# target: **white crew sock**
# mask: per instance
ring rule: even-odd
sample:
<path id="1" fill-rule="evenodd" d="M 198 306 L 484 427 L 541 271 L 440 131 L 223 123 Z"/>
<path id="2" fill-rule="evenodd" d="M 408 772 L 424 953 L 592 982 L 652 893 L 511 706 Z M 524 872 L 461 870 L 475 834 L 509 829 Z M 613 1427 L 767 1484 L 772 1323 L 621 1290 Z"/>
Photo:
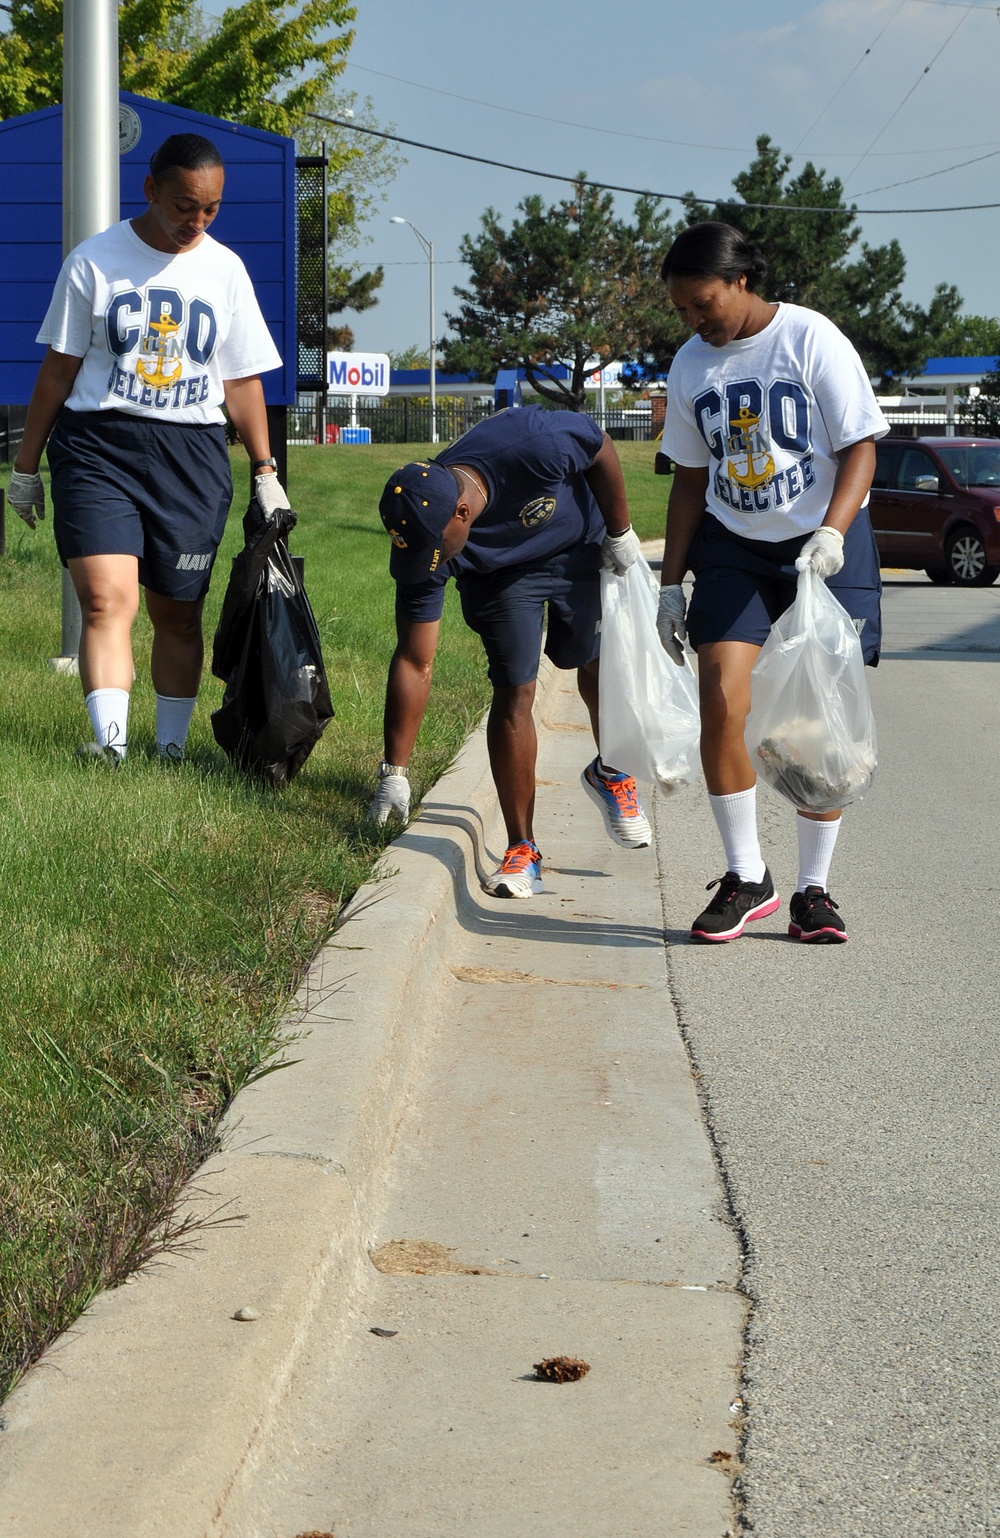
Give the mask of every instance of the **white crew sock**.
<path id="1" fill-rule="evenodd" d="M 85 696 L 85 703 L 97 743 L 102 747 L 111 747 L 120 759 L 126 756 L 129 701 L 129 691 L 116 688 L 100 688 L 92 691 Z"/>
<path id="2" fill-rule="evenodd" d="M 168 748 L 172 745 L 183 754 L 191 720 L 197 697 L 179 697 L 163 696 L 157 693 L 156 698 L 156 742 L 158 755 L 167 756 Z"/>
<path id="3" fill-rule="evenodd" d="M 727 871 L 731 871 L 740 876 L 741 880 L 757 883 L 763 880 L 766 867 L 761 854 L 757 831 L 756 808 L 756 785 L 745 791 L 721 796 L 709 794 L 709 800 L 724 847 Z"/>
<path id="4" fill-rule="evenodd" d="M 802 894 L 807 886 L 816 885 L 826 891 L 830 866 L 841 825 L 842 818 L 830 821 L 816 821 L 797 814 L 796 819 L 799 855 L 799 870 L 796 891 Z"/>

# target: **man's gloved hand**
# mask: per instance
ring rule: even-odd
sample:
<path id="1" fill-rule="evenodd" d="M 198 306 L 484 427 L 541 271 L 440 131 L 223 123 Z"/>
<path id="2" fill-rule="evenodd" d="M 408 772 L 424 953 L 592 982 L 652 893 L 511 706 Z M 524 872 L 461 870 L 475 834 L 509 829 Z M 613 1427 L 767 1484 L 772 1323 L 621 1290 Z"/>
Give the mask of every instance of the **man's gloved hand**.
<path id="1" fill-rule="evenodd" d="M 640 553 L 640 541 L 631 526 L 618 535 L 607 534 L 601 544 L 602 561 L 605 569 L 619 576 L 624 575 L 635 562 Z"/>
<path id="2" fill-rule="evenodd" d="M 684 644 L 687 634 L 685 619 L 686 602 L 682 586 L 678 584 L 661 586 L 659 595 L 656 625 L 661 644 L 680 664 L 684 664 Z"/>
<path id="3" fill-rule="evenodd" d="M 830 526 L 821 526 L 810 537 L 803 546 L 794 565 L 800 573 L 810 568 L 817 577 L 826 578 L 840 571 L 844 563 L 844 536 Z"/>
<path id="4" fill-rule="evenodd" d="M 379 827 L 383 827 L 390 817 L 396 817 L 403 825 L 408 821 L 410 806 L 410 786 L 405 770 L 400 766 L 383 764 L 380 769 L 378 787 L 369 810 L 369 819 Z"/>
<path id="5" fill-rule="evenodd" d="M 288 509 L 290 505 L 287 495 L 276 474 L 261 474 L 254 477 L 255 496 L 266 518 L 271 519 L 276 511 Z"/>
<path id="6" fill-rule="evenodd" d="M 31 529 L 35 528 L 38 520 L 45 519 L 45 496 L 43 482 L 38 474 L 25 474 L 12 469 L 7 494 L 7 499 L 18 514 Z"/>

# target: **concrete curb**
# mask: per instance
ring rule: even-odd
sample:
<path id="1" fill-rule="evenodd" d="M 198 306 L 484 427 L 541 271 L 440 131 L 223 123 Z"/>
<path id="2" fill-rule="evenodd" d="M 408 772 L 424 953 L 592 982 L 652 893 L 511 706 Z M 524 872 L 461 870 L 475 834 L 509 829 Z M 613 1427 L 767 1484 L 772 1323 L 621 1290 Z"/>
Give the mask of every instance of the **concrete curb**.
<path id="1" fill-rule="evenodd" d="M 481 726 L 425 801 L 420 818 L 387 850 L 384 867 L 393 873 L 362 888 L 348 907 L 343 924 L 312 965 L 297 998 L 291 1027 L 310 1032 L 285 1054 L 300 1061 L 241 1092 L 227 1121 L 225 1151 L 201 1169 L 187 1203 L 191 1212 L 240 1219 L 202 1230 L 193 1253 L 162 1260 L 125 1286 L 99 1296 L 79 1323 L 62 1337 L 7 1401 L 0 1447 L 0 1538 L 208 1538 L 228 1531 L 225 1512 L 234 1483 L 264 1442 L 321 1301 L 347 1312 L 360 1281 L 402 1110 L 421 1052 L 455 925 L 438 919 L 461 917 L 464 892 L 477 883 L 504 840 Z M 540 675 L 539 705 L 556 675 L 546 663 Z M 242 1308 L 258 1316 L 244 1323 L 232 1318 Z"/>

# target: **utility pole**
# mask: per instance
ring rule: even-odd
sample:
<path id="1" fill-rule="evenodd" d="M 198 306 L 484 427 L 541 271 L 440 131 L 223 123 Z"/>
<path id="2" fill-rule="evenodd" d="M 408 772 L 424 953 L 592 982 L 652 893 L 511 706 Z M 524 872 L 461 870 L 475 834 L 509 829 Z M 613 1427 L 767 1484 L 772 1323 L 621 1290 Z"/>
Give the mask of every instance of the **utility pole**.
<path id="1" fill-rule="evenodd" d="M 63 15 L 64 54 L 63 145 L 63 257 L 87 237 L 105 230 L 120 218 L 119 150 L 118 145 L 119 87 L 118 58 L 118 0 L 64 0 Z M 80 607 L 68 573 L 63 571 L 61 656 L 52 660 L 58 671 L 77 672 L 81 624 Z"/>

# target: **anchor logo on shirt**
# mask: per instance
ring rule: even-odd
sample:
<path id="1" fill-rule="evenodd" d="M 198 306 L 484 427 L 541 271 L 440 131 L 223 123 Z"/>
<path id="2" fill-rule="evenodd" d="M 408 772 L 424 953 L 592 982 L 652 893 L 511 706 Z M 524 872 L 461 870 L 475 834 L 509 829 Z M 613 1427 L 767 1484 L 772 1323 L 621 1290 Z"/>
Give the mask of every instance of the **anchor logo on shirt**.
<path id="1" fill-rule="evenodd" d="M 730 420 L 731 433 L 727 446 L 730 457 L 727 468 L 730 479 L 750 490 L 766 485 L 774 478 L 775 468 L 773 459 L 768 450 L 768 443 L 761 429 L 760 417 L 745 405 L 740 408 L 738 417 Z M 739 469 L 734 460 L 743 462 Z"/>
<path id="2" fill-rule="evenodd" d="M 177 381 L 183 372 L 183 358 L 181 354 L 181 345 L 177 338 L 180 326 L 172 320 L 168 308 L 163 308 L 159 321 L 150 322 L 150 331 L 157 333 L 156 337 L 146 336 L 141 352 L 154 360 L 154 367 L 150 369 L 144 366 L 141 356 L 136 363 L 137 376 L 153 388 L 162 389 Z M 168 359 L 172 359 L 175 365 L 168 372 L 166 366 Z"/>

